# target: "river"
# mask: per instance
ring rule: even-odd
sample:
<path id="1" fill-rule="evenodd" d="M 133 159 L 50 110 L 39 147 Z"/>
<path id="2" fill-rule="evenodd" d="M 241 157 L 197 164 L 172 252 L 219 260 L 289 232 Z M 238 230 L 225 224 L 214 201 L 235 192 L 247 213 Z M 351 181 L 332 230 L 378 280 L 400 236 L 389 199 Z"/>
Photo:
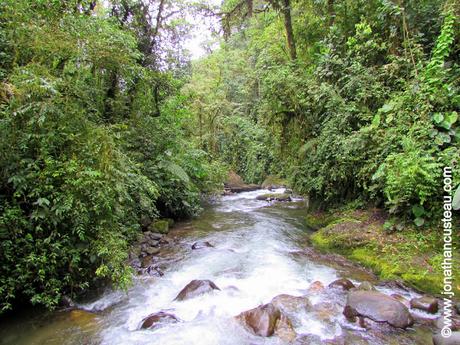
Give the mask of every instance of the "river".
<path id="1" fill-rule="evenodd" d="M 35 310 L 17 314 L 2 322 L 0 329 L 0 344 L 17 345 L 100 344 L 109 345 L 126 344 L 147 345 L 238 345 L 287 344 L 275 336 L 264 338 L 251 334 L 232 317 L 268 301 L 280 294 L 307 295 L 314 306 L 325 302 L 334 307 L 328 312 L 308 311 L 300 313 L 293 324 L 297 334 L 317 335 L 299 344 L 400 345 L 431 345 L 431 330 L 422 326 L 401 330 L 383 327 L 375 331 L 369 331 L 348 323 L 341 313 L 346 296 L 344 292 L 309 293 L 308 287 L 315 281 L 320 281 L 326 286 L 339 277 L 347 277 L 356 284 L 365 280 L 375 284 L 380 291 L 388 294 L 397 293 L 407 298 L 418 296 L 416 292 L 380 284 L 372 274 L 343 260 L 328 261 L 326 257 L 312 251 L 308 243 L 309 231 L 302 222 L 305 212 L 302 200 L 284 203 L 271 203 L 255 200 L 256 196 L 268 192 L 261 190 L 223 197 L 205 208 L 201 215 L 192 221 L 178 224 L 168 235 L 170 243 L 160 254 L 157 260 L 164 273 L 163 277 L 137 276 L 133 285 L 127 292 L 107 291 L 93 300 L 80 304 L 79 309 L 90 311 L 95 315 L 77 311 L 44 312 Z M 193 279 L 210 279 L 221 289 L 184 301 L 174 301 L 175 296 Z M 152 330 L 139 330 L 142 318 L 157 311 L 166 311 L 175 315 L 181 322 L 163 324 Z M 191 245 L 197 241 L 207 241 L 215 247 L 192 250 Z M 432 318 L 436 316 L 420 315 Z"/>

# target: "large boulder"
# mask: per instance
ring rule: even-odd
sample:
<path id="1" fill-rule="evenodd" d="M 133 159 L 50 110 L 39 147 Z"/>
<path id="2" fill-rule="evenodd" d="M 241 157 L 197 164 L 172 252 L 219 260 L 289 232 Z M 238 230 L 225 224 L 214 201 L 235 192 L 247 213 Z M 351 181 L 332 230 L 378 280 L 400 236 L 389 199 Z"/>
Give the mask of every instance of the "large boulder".
<path id="1" fill-rule="evenodd" d="M 279 309 L 275 307 L 272 303 L 267 303 L 269 304 L 262 305 L 250 310 L 245 311 L 235 317 L 239 322 L 253 333 L 260 336 L 267 337 L 271 336 L 274 334 L 277 323 L 281 316 L 281 313 Z"/>
<path id="2" fill-rule="evenodd" d="M 209 292 L 213 290 L 220 290 L 216 285 L 216 284 L 209 280 L 193 280 L 184 287 L 176 297 L 174 300 L 181 301 L 195 297 Z"/>
<path id="3" fill-rule="evenodd" d="M 175 315 L 164 312 L 158 312 L 156 313 L 150 314 L 150 315 L 143 319 L 141 325 L 140 329 L 148 329 L 155 328 L 160 323 L 172 323 L 177 322 L 179 321 L 177 317 Z"/>
<path id="4" fill-rule="evenodd" d="M 282 294 L 277 296 L 272 299 L 271 303 L 283 313 L 290 315 L 296 313 L 300 311 L 304 311 L 306 312 L 310 310 L 312 305 L 307 297 L 299 296 L 295 296 L 284 294 Z"/>
<path id="5" fill-rule="evenodd" d="M 349 319 L 353 319 L 357 316 L 365 317 L 377 322 L 385 322 L 397 328 L 405 328 L 413 324 L 413 320 L 407 308 L 402 303 L 391 297 L 376 291 L 351 291 L 348 295 L 346 305 L 343 314 Z"/>
<path id="6" fill-rule="evenodd" d="M 342 290 L 347 291 L 355 287 L 355 286 L 350 280 L 343 278 L 339 279 L 338 279 L 329 284 L 328 288 L 337 288 Z"/>
<path id="7" fill-rule="evenodd" d="M 437 313 L 438 309 L 438 300 L 435 298 L 427 296 L 421 296 L 423 297 L 415 298 L 411 299 L 410 304 L 411 308 L 422 310 L 426 312 L 434 314 Z"/>
<path id="8" fill-rule="evenodd" d="M 149 225 L 148 230 L 154 233 L 167 234 L 169 231 L 169 224 L 168 220 L 158 220 Z"/>

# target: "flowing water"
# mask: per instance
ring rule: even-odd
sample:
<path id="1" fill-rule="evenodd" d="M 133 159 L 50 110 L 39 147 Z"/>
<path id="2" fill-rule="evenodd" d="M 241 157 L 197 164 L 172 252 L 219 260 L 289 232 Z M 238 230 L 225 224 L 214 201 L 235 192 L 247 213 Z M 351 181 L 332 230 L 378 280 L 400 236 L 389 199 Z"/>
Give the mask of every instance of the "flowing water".
<path id="1" fill-rule="evenodd" d="M 241 312 L 268 302 L 278 294 L 309 295 L 308 288 L 313 281 L 320 281 L 325 285 L 340 277 L 346 277 L 357 283 L 366 280 L 378 285 L 374 276 L 364 270 L 342 262 L 329 262 L 320 255 L 305 254 L 308 247 L 308 231 L 302 221 L 305 213 L 302 201 L 272 204 L 256 200 L 256 196 L 268 192 L 261 190 L 223 197 L 209 206 L 198 218 L 188 223 L 180 224 L 169 233 L 170 245 L 162 250 L 157 263 L 165 273 L 162 277 L 139 276 L 127 293 L 108 291 L 92 301 L 79 305 L 80 309 L 90 311 L 95 314 L 90 314 L 83 311 L 66 311 L 47 313 L 37 311 L 22 313 L 1 322 L 0 329 L 0 344 L 37 345 L 73 344 L 200 345 L 233 345 L 286 344 L 277 337 L 262 338 L 251 334 L 238 324 L 233 317 Z M 336 291 L 320 294 L 310 294 L 312 304 L 331 303 L 337 312 L 321 313 L 306 312 L 298 316 L 294 325 L 297 334 L 313 334 L 318 336 L 317 343 L 344 344 L 407 344 L 426 345 L 431 344 L 431 330 L 419 326 L 405 331 L 383 328 L 376 332 L 370 332 L 348 323 L 341 314 L 346 293 Z M 174 301 L 175 296 L 193 279 L 210 279 L 221 289 L 186 301 Z M 181 321 L 177 323 L 165 323 L 152 330 L 139 330 L 143 318 L 157 311 L 166 311 L 178 317 Z M 191 251 L 191 245 L 198 240 L 209 241 L 214 247 Z M 397 290 L 381 287 L 381 291 L 388 293 L 396 292 L 409 298 L 418 294 L 410 291 Z"/>

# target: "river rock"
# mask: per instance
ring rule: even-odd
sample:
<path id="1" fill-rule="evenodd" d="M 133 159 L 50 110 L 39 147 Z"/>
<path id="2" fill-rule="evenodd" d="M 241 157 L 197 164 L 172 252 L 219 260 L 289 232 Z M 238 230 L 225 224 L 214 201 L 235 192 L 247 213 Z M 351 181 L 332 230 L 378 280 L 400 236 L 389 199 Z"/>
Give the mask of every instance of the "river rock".
<path id="1" fill-rule="evenodd" d="M 150 266 L 152 262 L 153 256 L 154 255 L 149 255 L 147 256 L 143 258 L 142 257 L 141 264 L 141 268 L 146 268 Z"/>
<path id="2" fill-rule="evenodd" d="M 422 310 L 426 312 L 434 314 L 435 313 L 437 313 L 438 309 L 438 300 L 435 298 L 427 296 L 422 296 L 424 297 L 415 298 L 411 299 L 410 304 L 411 308 Z"/>
<path id="3" fill-rule="evenodd" d="M 433 344 L 436 345 L 459 345 L 460 343 L 460 332 L 456 331 L 458 332 L 452 332 L 452 333 L 449 338 L 444 338 L 441 334 L 437 334 L 433 336 Z"/>
<path id="4" fill-rule="evenodd" d="M 175 315 L 164 312 L 158 312 L 150 315 L 143 319 L 141 325 L 140 329 L 148 329 L 155 328 L 160 322 L 163 323 L 165 322 L 172 323 L 178 322 L 179 320 Z"/>
<path id="5" fill-rule="evenodd" d="M 296 313 L 300 311 L 307 311 L 311 309 L 312 305 L 307 297 L 299 296 L 295 296 L 284 294 L 282 294 L 277 296 L 272 299 L 271 303 L 283 313 L 290 315 Z"/>
<path id="6" fill-rule="evenodd" d="M 409 300 L 408 300 L 403 296 L 399 294 L 392 294 L 391 297 L 397 300 L 403 304 L 408 308 L 410 308 L 410 304 Z"/>
<path id="7" fill-rule="evenodd" d="M 208 280 L 193 280 L 184 287 L 176 297 L 175 300 L 180 301 L 192 298 L 209 292 L 213 290 L 220 290 L 212 281 Z"/>
<path id="8" fill-rule="evenodd" d="M 86 329 L 91 328 L 95 326 L 97 322 L 97 315 L 93 313 L 84 310 L 76 309 L 69 312 L 70 319 L 74 324 L 83 329 Z"/>
<path id="9" fill-rule="evenodd" d="M 312 334 L 304 334 L 298 336 L 293 344 L 296 345 L 322 345 L 324 344 L 320 336 Z"/>
<path id="10" fill-rule="evenodd" d="M 275 335 L 279 337 L 282 341 L 289 343 L 290 343 L 296 339 L 297 335 L 294 329 L 290 320 L 287 316 L 282 313 L 280 317 L 276 323 L 275 330 Z"/>
<path id="11" fill-rule="evenodd" d="M 265 201 L 280 201 L 284 202 L 287 201 L 291 201 L 291 198 L 289 194 L 283 193 L 282 194 L 276 193 L 270 193 L 266 194 L 263 194 L 256 197 L 256 200 Z"/>
<path id="12" fill-rule="evenodd" d="M 213 248 L 214 246 L 210 243 L 207 241 L 197 241 L 199 242 L 195 242 L 192 246 L 192 250 L 194 250 L 206 248 Z"/>
<path id="13" fill-rule="evenodd" d="M 312 283 L 308 289 L 308 293 L 315 294 L 324 292 L 325 288 L 325 287 L 322 282 L 318 281 L 316 281 Z"/>
<path id="14" fill-rule="evenodd" d="M 347 291 L 355 287 L 355 286 L 350 280 L 343 278 L 342 279 L 338 279 L 329 284 L 328 288 L 336 288 L 341 289 L 345 291 Z"/>
<path id="15" fill-rule="evenodd" d="M 144 252 L 150 256 L 158 254 L 160 252 L 160 248 L 148 246 L 148 247 L 145 248 Z"/>
<path id="16" fill-rule="evenodd" d="M 167 234 L 169 231 L 169 224 L 168 220 L 158 220 L 149 225 L 151 226 L 147 229 L 153 233 L 153 232 L 163 234 Z"/>
<path id="17" fill-rule="evenodd" d="M 155 232 L 149 232 L 149 237 L 153 240 L 157 240 L 157 241 L 161 240 L 164 236 L 165 235 Z"/>
<path id="18" fill-rule="evenodd" d="M 245 311 L 235 317 L 241 324 L 247 328 L 253 333 L 260 336 L 267 337 L 274 335 L 276 325 L 281 316 L 280 310 L 270 303 L 262 305 L 250 310 Z"/>
<path id="19" fill-rule="evenodd" d="M 365 281 L 361 283 L 356 289 L 362 291 L 376 291 L 376 288 L 369 282 Z"/>
<path id="20" fill-rule="evenodd" d="M 406 328 L 413 324 L 413 320 L 407 308 L 402 303 L 391 297 L 376 291 L 351 291 L 348 295 L 346 305 L 343 312 L 348 319 L 353 319 L 357 316 L 362 316 L 377 322 L 385 322 L 397 328 Z"/>
<path id="21" fill-rule="evenodd" d="M 157 266 L 149 266 L 145 271 L 148 275 L 157 277 L 161 277 L 164 276 L 164 272 Z"/>
<path id="22" fill-rule="evenodd" d="M 460 331 L 460 317 L 456 316 L 452 316 L 450 319 L 451 323 L 451 327 L 450 327 L 452 331 Z M 441 329 L 443 328 L 445 324 L 444 321 L 444 316 L 440 316 L 440 317 L 436 319 L 434 323 L 436 327 L 436 328 Z"/>
<path id="23" fill-rule="evenodd" d="M 340 312 L 337 305 L 333 302 L 323 301 L 312 306 L 312 311 L 315 317 L 320 320 L 324 322 L 331 322 L 336 315 Z"/>

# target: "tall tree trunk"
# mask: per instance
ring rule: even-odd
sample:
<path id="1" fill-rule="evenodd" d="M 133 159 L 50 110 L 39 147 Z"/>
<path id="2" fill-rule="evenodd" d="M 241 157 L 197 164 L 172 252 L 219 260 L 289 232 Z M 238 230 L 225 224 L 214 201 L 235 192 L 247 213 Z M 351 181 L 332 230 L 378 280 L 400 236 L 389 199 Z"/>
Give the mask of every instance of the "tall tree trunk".
<path id="1" fill-rule="evenodd" d="M 291 60 L 295 60 L 297 58 L 297 54 L 295 41 L 292 24 L 290 0 L 283 0 L 283 5 L 282 10 L 284 18 L 284 24 L 286 32 L 287 42 L 288 47 Z"/>
<path id="2" fill-rule="evenodd" d="M 329 26 L 331 26 L 334 24 L 336 13 L 335 15 L 334 4 L 334 0 L 328 0 L 327 3 L 327 8 L 329 19 Z"/>

